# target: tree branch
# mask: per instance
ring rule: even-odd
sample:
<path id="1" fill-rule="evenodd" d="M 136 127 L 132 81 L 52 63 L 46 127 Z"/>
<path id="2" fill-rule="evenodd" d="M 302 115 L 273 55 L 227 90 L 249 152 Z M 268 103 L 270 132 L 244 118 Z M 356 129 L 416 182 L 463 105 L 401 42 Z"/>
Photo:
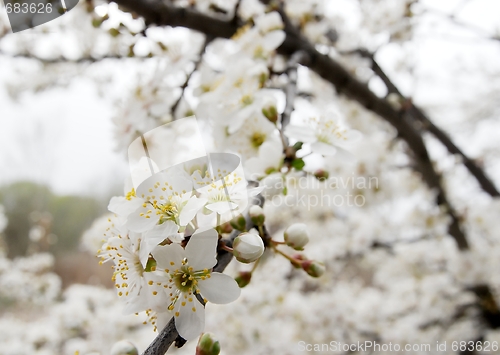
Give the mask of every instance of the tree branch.
<path id="1" fill-rule="evenodd" d="M 286 101 L 286 105 L 283 113 L 281 117 L 281 126 L 280 133 L 284 148 L 288 147 L 288 140 L 283 131 L 286 126 L 290 123 L 291 115 L 294 109 L 294 102 L 297 95 L 297 87 L 298 69 L 299 63 L 307 63 L 308 60 L 307 53 L 303 51 L 298 51 L 293 54 L 288 62 L 287 68 L 286 72 L 288 77 L 288 82 L 285 88 Z"/>
<path id="2" fill-rule="evenodd" d="M 321 54 L 315 49 L 314 45 L 304 38 L 296 28 L 289 23 L 285 22 L 286 37 L 283 43 L 278 49 L 278 53 L 290 56 L 294 53 L 304 51 L 309 56 L 309 63 L 299 63 L 305 65 L 315 72 L 324 79 L 334 85 L 337 91 L 358 102 L 367 109 L 375 113 L 392 125 L 397 131 L 400 138 L 404 140 L 413 153 L 417 168 L 426 184 L 437 193 L 437 203 L 451 209 L 441 184 L 441 176 L 435 171 L 429 156 L 421 134 L 407 117 L 398 112 L 384 99 L 379 98 L 370 90 L 366 84 L 359 81 L 337 62 L 327 55 Z M 226 21 L 205 15 L 192 9 L 173 7 L 168 1 L 146 0 L 108 0 L 115 2 L 119 5 L 144 17 L 147 24 L 154 24 L 162 26 L 183 26 L 216 37 L 227 38 L 231 37 L 239 27 L 237 19 Z M 454 238 L 459 249 L 466 250 L 469 246 L 455 215 L 451 213 L 452 221 L 449 227 L 449 234 Z M 480 301 L 478 306 L 483 307 L 481 293 L 476 293 Z M 492 322 L 488 320 L 489 325 L 492 326 Z"/>
<path id="3" fill-rule="evenodd" d="M 179 97 L 176 102 L 172 105 L 171 110 L 172 115 L 175 121 L 175 112 L 177 109 L 184 96 L 185 91 L 193 74 L 195 73 L 203 59 L 203 55 L 206 49 L 210 42 L 214 40 L 214 37 L 207 35 L 206 34 L 205 40 L 201 48 L 199 53 L 199 57 L 194 63 L 194 67 L 192 71 L 188 74 L 185 81 L 181 86 L 181 93 Z"/>
<path id="4" fill-rule="evenodd" d="M 97 58 L 88 56 L 81 57 L 75 60 L 65 58 L 61 57 L 51 59 L 47 59 L 41 58 L 31 53 L 19 53 L 13 54 L 0 50 L 0 56 L 3 56 L 13 58 L 22 58 L 36 60 L 44 64 L 51 64 L 72 63 L 76 64 L 87 63 L 93 63 L 102 61 L 108 59 L 142 59 L 147 59 L 147 57 L 131 57 L 116 55 L 109 55 Z"/>
<path id="5" fill-rule="evenodd" d="M 423 110 L 411 103 L 410 105 L 406 110 L 408 115 L 422 123 L 422 128 L 428 131 L 436 137 L 447 149 L 452 154 L 460 155 L 463 163 L 469 171 L 476 179 L 483 190 L 493 197 L 498 197 L 500 194 L 496 187 L 483 170 L 459 148 L 454 144 L 447 134 L 434 124 L 424 112 Z M 404 97 L 400 91 L 379 65 L 375 59 L 373 54 L 364 49 L 359 49 L 348 53 L 356 53 L 371 60 L 372 64 L 372 69 L 377 76 L 383 81 L 387 88 L 389 93 L 394 93 L 409 102 L 411 101 Z"/>

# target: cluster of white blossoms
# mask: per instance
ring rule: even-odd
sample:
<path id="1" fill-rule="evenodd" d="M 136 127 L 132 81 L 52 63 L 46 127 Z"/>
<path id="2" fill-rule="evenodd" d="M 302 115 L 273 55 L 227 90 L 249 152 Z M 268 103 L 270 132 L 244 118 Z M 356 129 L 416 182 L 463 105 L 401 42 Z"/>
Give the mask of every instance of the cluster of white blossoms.
<path id="1" fill-rule="evenodd" d="M 110 201 L 108 214 L 83 236 L 87 250 L 100 248 L 100 257 L 114 263 L 115 290 L 129 314 L 144 311 L 146 316 L 124 318 L 112 292 L 78 285 L 66 290 L 62 303 L 50 308 L 36 323 L 8 317 L 0 321 L 2 348 L 8 355 L 24 353 L 47 354 L 60 350 L 64 355 L 106 353 L 116 339 L 128 339 L 143 349 L 155 335 L 140 323 L 153 323 L 159 331 L 172 316 L 182 338 L 193 339 L 205 329 L 216 334 L 226 353 L 249 354 L 298 353 L 298 342 L 311 344 L 337 342 L 347 344 L 366 341 L 399 344 L 433 344 L 448 341 L 448 353 L 452 355 L 451 341 L 500 340 L 500 331 L 485 328 L 471 287 L 488 283 L 498 304 L 500 299 L 498 218 L 500 203 L 473 189 L 463 172 L 449 168 L 444 177 L 450 199 L 463 225 L 472 248 L 460 252 L 448 233 L 449 215 L 435 204 L 435 192 L 429 190 L 412 168 L 407 148 L 396 140 L 396 132 L 384 122 L 350 100 L 337 97 L 332 86 L 303 66 L 298 68 L 297 94 L 289 126 L 281 127 L 288 81 L 286 59 L 275 52 L 285 39 L 283 18 L 259 0 L 242 0 L 237 12 L 247 23 L 231 39 L 213 39 L 203 48 L 201 35 L 178 29 L 149 28 L 139 40 L 127 30 L 143 20 L 127 15 L 122 25 L 115 17 L 119 11 L 115 5 L 101 4 L 89 15 L 98 38 L 108 35 L 107 44 L 88 49 L 94 57 L 98 47 L 110 47 L 109 54 L 156 56 L 141 63 L 141 77 L 115 117 L 115 138 L 120 148 L 127 147 L 136 136 L 169 121 L 193 114 L 212 123 L 208 132 L 217 150 L 240 155 L 244 170 L 213 176 L 203 167 L 187 166 L 157 173 Z M 423 53 L 414 43 L 397 50 L 395 42 L 409 38 L 418 15 L 420 3 L 409 1 L 289 1 L 283 5 L 289 19 L 321 52 L 335 58 L 363 82 L 375 77 L 369 59 L 339 53 L 366 47 L 371 50 L 388 43 L 396 59 L 411 47 Z M 11 298 L 17 294 L 34 293 L 38 287 L 27 259 L 20 264 L 0 259 L 0 290 Z M 218 17 L 232 16 L 234 1 L 194 1 L 174 0 L 174 6 L 189 6 Z M 214 271 L 217 252 L 230 251 L 240 263 L 231 263 L 226 271 L 233 278 Z M 267 198 L 263 206 L 247 209 L 245 201 L 259 192 Z M 404 70 L 405 63 L 392 63 L 389 74 L 397 78 Z M 192 355 L 194 345 L 191 341 L 176 353 Z M 238 232 L 231 245 L 223 243 L 234 229 Z M 23 345 L 23 328 L 29 329 L 28 345 Z M 251 191 L 246 179 L 253 180 L 258 187 Z M 21 277 L 31 282 L 15 284 Z M 75 14 L 84 15 L 83 6 Z M 330 353 L 344 353 L 341 348 Z"/>
<path id="2" fill-rule="evenodd" d="M 214 228 L 230 213 L 241 214 L 241 200 L 247 192 L 247 182 L 235 172 L 219 172 L 220 180 L 210 178 L 210 172 L 197 170 L 191 175 L 185 170 L 174 168 L 153 175 L 123 197 L 113 197 L 108 208 L 116 215 L 109 219 L 109 227 L 106 233 L 107 240 L 100 253 L 104 261 L 111 260 L 115 263 L 113 279 L 119 296 L 124 299 L 128 314 L 147 310 L 151 323 L 162 329 L 171 316 L 175 316 L 176 328 L 182 337 L 189 340 L 198 336 L 204 329 L 204 306 L 206 302 L 219 303 L 229 303 L 238 298 L 240 291 L 234 279 L 226 275 L 211 271 L 217 261 L 218 234 Z"/>

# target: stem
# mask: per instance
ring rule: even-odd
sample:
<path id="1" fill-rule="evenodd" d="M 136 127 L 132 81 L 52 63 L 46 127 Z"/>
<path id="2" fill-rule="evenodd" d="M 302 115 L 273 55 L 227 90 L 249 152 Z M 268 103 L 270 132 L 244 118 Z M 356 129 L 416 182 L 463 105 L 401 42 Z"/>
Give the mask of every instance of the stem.
<path id="1" fill-rule="evenodd" d="M 233 253 L 233 248 L 230 247 L 222 243 L 220 246 L 220 249 L 224 250 L 230 253 Z"/>

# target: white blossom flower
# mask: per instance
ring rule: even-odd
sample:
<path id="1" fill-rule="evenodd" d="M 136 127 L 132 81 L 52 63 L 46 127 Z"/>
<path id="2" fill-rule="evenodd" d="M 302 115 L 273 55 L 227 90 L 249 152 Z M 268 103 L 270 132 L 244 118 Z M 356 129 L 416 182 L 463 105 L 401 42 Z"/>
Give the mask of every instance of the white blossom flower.
<path id="1" fill-rule="evenodd" d="M 141 234 L 132 232 L 128 232 L 122 228 L 121 231 L 115 230 L 116 236 L 110 237 L 99 252 L 102 259 L 101 263 L 111 260 L 115 263 L 114 268 L 113 279 L 119 297 L 123 299 L 126 305 L 123 313 L 134 313 L 157 307 L 161 305 L 162 301 L 159 297 L 155 298 L 160 289 L 156 281 L 157 276 L 151 272 L 146 272 L 143 261 L 144 257 L 148 257 L 149 253 L 144 253 L 144 249 L 141 249 Z"/>
<path id="2" fill-rule="evenodd" d="M 256 180 L 270 174 L 279 172 L 283 163 L 284 156 L 283 151 L 283 146 L 280 142 L 270 141 L 262 144 L 259 148 L 258 156 L 248 159 L 245 163 L 245 167 L 247 175 L 251 180 Z"/>
<path id="3" fill-rule="evenodd" d="M 193 185 L 190 179 L 186 179 L 185 175 L 167 171 L 155 174 L 143 182 L 137 189 L 137 197 L 141 202 L 139 207 L 133 212 L 128 214 L 126 226 L 133 231 L 140 232 L 151 231 L 153 227 L 157 226 L 154 233 L 156 235 L 172 234 L 177 232 L 180 227 L 184 227 L 192 221 L 196 214 L 205 204 L 207 200 L 193 196 Z M 136 198 L 131 198 L 132 202 Z"/>
<path id="4" fill-rule="evenodd" d="M 248 159 L 257 155 L 259 151 L 259 147 L 266 142 L 273 142 L 280 145 L 280 139 L 275 125 L 268 120 L 260 111 L 254 111 L 250 117 L 246 119 L 240 129 L 232 134 L 229 134 L 223 129 L 218 132 L 215 132 L 218 136 L 220 148 L 233 151 L 241 155 L 244 159 Z"/>
<path id="5" fill-rule="evenodd" d="M 218 235 L 215 230 L 211 229 L 201 232 L 197 232 L 192 235 L 185 249 L 178 244 L 174 244 L 163 246 L 158 246 L 152 253 L 157 263 L 158 273 L 168 280 L 163 284 L 170 301 L 168 310 L 174 312 L 176 329 L 184 339 L 190 340 L 196 337 L 203 331 L 205 322 L 204 306 L 197 300 L 197 295 L 201 295 L 205 303 L 210 302 L 218 304 L 230 303 L 238 298 L 240 294 L 240 290 L 234 279 L 227 275 L 211 271 L 217 262 L 216 255 L 216 249 L 218 241 Z"/>
<path id="6" fill-rule="evenodd" d="M 336 114 L 328 114 L 328 118 L 325 114 L 318 117 L 310 117 L 308 121 L 308 125 L 297 125 L 291 124 L 286 127 L 285 134 L 289 137 L 305 143 L 309 143 L 313 152 L 327 156 L 334 155 L 337 151 L 347 147 L 361 138 L 361 132 L 343 127 L 337 119 L 329 117 Z"/>
<path id="7" fill-rule="evenodd" d="M 216 220 L 210 223 L 204 224 L 200 223 L 201 219 L 198 220 L 199 225 L 214 227 L 216 225 L 227 222 L 245 210 L 248 206 L 249 198 L 254 196 L 262 191 L 262 187 L 252 188 L 248 188 L 248 183 L 244 177 L 241 167 L 228 174 L 226 170 L 219 171 L 217 176 L 209 180 L 200 181 L 197 191 L 202 199 L 206 202 L 204 215 L 208 215 L 211 212 L 215 213 Z"/>
<path id="8" fill-rule="evenodd" d="M 256 26 L 237 35 L 233 38 L 243 53 L 247 53 L 251 58 L 267 60 L 274 51 L 282 44 L 286 37 L 286 33 L 282 30 L 283 24 L 278 13 L 275 12 L 259 16 L 256 20 Z"/>

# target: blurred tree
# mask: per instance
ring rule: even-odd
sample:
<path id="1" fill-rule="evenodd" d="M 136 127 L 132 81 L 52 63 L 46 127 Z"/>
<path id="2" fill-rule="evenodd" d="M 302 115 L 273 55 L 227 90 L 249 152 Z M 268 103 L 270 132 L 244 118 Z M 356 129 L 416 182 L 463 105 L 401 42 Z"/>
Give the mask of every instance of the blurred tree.
<path id="1" fill-rule="evenodd" d="M 5 233 L 9 257 L 24 255 L 28 252 L 31 243 L 45 244 L 37 248 L 51 251 L 56 254 L 63 251 L 74 250 L 77 246 L 81 235 L 94 219 L 105 211 L 105 205 L 91 197 L 73 196 L 57 196 L 46 186 L 31 182 L 18 182 L 0 188 L 0 203 L 5 206 L 5 213 L 9 222 L 6 228 Z M 37 231 L 32 230 L 34 226 L 39 226 Z"/>

